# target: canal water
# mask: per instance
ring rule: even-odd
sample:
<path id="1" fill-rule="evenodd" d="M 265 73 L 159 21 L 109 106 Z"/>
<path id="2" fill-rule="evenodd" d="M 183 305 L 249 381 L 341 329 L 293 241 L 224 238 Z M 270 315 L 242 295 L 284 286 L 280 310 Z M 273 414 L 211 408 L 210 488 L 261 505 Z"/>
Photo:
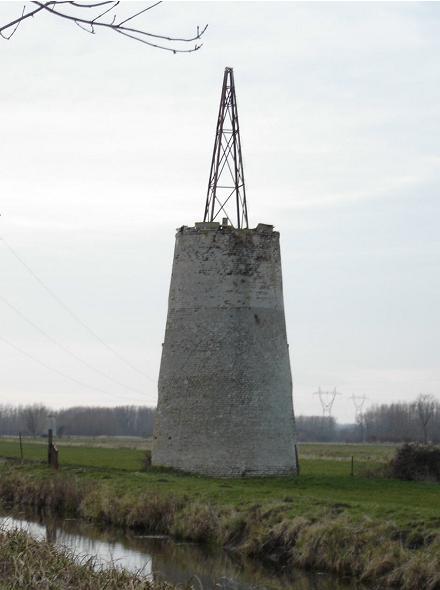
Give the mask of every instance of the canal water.
<path id="1" fill-rule="evenodd" d="M 113 565 L 135 572 L 140 572 L 152 579 L 161 579 L 174 584 L 185 584 L 190 582 L 196 590 L 365 590 L 364 586 L 345 580 L 341 580 L 324 573 L 285 572 L 281 568 L 269 567 L 254 560 L 239 559 L 219 548 L 211 548 L 194 543 L 180 542 L 158 535 L 141 535 L 112 528 L 106 530 L 77 519 L 60 519 L 45 515 L 38 515 L 21 512 L 2 512 L 0 516 L 0 529 L 23 529 L 37 539 L 45 539 L 56 545 L 69 548 L 81 556 L 95 556 L 97 567 L 109 567 Z"/>

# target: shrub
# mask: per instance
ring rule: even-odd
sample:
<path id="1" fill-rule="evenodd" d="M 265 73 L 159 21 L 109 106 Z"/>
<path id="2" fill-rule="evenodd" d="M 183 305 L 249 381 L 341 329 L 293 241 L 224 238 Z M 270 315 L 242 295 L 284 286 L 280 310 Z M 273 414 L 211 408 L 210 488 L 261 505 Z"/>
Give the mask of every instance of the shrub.
<path id="1" fill-rule="evenodd" d="M 390 463 L 390 470 L 392 477 L 403 480 L 424 480 L 440 482 L 440 447 L 428 445 L 412 443 L 404 445 L 397 450 L 395 456 Z"/>

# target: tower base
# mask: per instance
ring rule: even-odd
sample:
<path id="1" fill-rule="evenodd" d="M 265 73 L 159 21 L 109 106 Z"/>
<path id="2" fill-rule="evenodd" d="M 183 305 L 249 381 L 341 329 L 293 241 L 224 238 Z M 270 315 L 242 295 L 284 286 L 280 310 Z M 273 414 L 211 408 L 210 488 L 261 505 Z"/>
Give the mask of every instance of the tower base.
<path id="1" fill-rule="evenodd" d="M 169 299 L 169 305 L 159 380 L 159 395 L 151 463 L 198 474 L 225 477 L 277 475 L 291 475 L 296 473 L 291 375 L 284 313 L 279 235 L 271 226 L 261 224 L 255 229 L 236 229 L 216 223 L 198 223 L 193 227 L 183 227 L 177 232 Z"/>

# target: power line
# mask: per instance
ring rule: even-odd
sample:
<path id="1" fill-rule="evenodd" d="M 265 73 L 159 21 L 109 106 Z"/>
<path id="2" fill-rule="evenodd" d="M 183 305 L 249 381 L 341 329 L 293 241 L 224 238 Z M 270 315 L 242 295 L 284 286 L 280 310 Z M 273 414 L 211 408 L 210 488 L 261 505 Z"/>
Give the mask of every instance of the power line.
<path id="1" fill-rule="evenodd" d="M 139 394 L 144 395 L 142 391 L 125 384 L 115 379 L 103 371 L 95 367 L 64 345 L 54 338 L 19 310 L 19 309 L 0 294 L 0 300 L 19 316 L 24 321 L 40 333 L 48 340 L 82 364 L 91 370 L 104 377 L 116 384 L 127 389 Z"/>
<path id="2" fill-rule="evenodd" d="M 4 237 L 0 237 L 0 239 L 5 246 L 16 259 L 54 300 L 77 322 L 90 334 L 104 346 L 108 350 L 122 362 L 138 373 L 142 375 L 150 380 L 155 382 L 155 379 L 154 379 L 139 369 L 107 343 L 91 328 L 68 306 L 60 298 L 52 289 L 48 287 L 45 283 L 32 269 L 18 254 L 6 240 Z"/>
<path id="3" fill-rule="evenodd" d="M 1 341 L 16 351 L 30 359 L 36 363 L 64 378 L 69 380 L 82 387 L 102 393 L 108 396 L 114 397 L 118 399 L 130 399 L 130 401 L 142 401 L 137 399 L 132 398 L 128 398 L 108 392 L 98 387 L 86 384 L 80 380 L 65 373 L 52 366 L 47 364 L 31 354 L 21 348 L 2 336 L 0 336 L 0 341 Z"/>

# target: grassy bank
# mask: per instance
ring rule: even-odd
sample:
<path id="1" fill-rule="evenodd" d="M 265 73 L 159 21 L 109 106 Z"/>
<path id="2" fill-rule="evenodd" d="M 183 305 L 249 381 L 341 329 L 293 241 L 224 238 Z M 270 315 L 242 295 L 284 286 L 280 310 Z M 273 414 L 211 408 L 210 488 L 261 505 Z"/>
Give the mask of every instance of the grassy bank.
<path id="1" fill-rule="evenodd" d="M 432 590 L 440 588 L 440 489 L 438 485 L 357 476 L 350 477 L 346 463 L 339 457 L 332 460 L 321 457 L 303 459 L 302 475 L 298 478 L 278 478 L 219 480 L 160 471 L 143 472 L 127 469 L 66 466 L 57 474 L 38 464 L 12 465 L 4 464 L 0 468 L 0 496 L 7 502 L 32 505 L 36 507 L 48 506 L 62 514 L 70 512 L 91 521 L 112 524 L 141 531 L 164 533 L 190 540 L 219 543 L 243 554 L 277 562 L 288 567 L 301 567 L 331 571 L 341 575 L 352 575 L 371 584 L 373 588 L 397 587 L 403 590 Z M 365 465 L 369 467 L 372 461 L 365 458 Z"/>
<path id="2" fill-rule="evenodd" d="M 95 568 L 94 559 L 75 556 L 72 552 L 65 549 L 54 548 L 51 544 L 41 541 L 36 541 L 21 531 L 6 532 L 0 530 L 0 587 L 5 589 L 60 590 L 71 588 L 78 590 L 140 590 L 173 590 L 170 585 L 160 582 L 153 582 L 140 575 L 132 574 L 119 569 L 113 568 L 102 570 Z"/>

